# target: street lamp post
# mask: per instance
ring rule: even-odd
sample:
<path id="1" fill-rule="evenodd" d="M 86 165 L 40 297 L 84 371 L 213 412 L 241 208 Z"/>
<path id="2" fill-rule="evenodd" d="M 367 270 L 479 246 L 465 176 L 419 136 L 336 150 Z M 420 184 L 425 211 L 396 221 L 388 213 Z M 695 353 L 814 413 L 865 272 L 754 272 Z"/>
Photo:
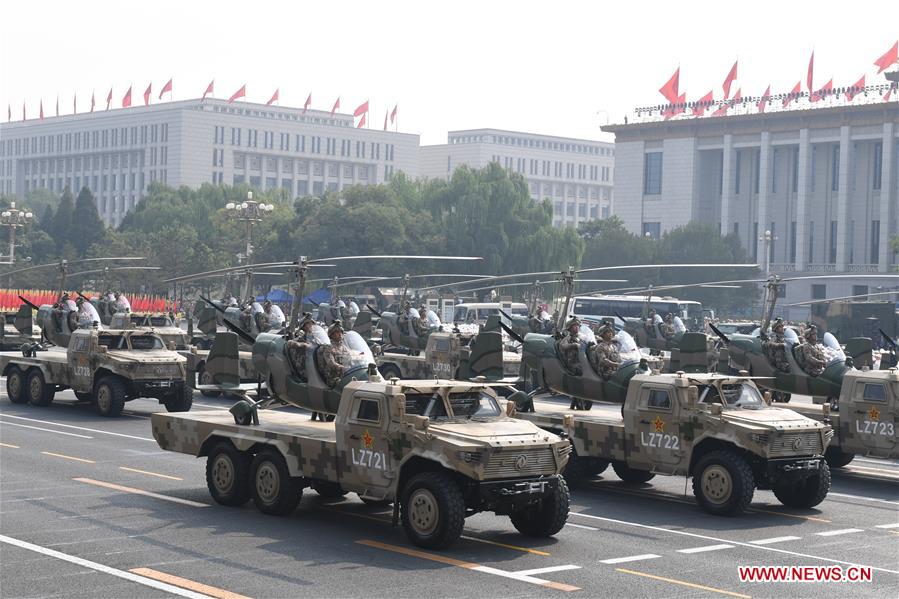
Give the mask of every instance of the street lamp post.
<path id="1" fill-rule="evenodd" d="M 14 264 L 15 260 L 15 243 L 16 229 L 23 228 L 32 222 L 33 218 L 33 212 L 17 209 L 15 202 L 11 202 L 10 208 L 0 213 L 0 225 L 9 228 L 9 251 L 8 256 L 0 256 L 0 264 Z"/>
<path id="2" fill-rule="evenodd" d="M 244 256 L 249 267 L 253 250 L 252 241 L 252 237 L 253 227 L 256 223 L 261 222 L 265 214 L 274 210 L 274 206 L 253 200 L 253 192 L 248 190 L 246 202 L 238 203 L 228 202 L 225 207 L 231 217 L 238 221 L 245 223 L 246 244 Z M 250 279 L 251 275 L 248 267 L 248 272 L 242 291 L 243 297 L 248 297 L 250 284 Z"/>

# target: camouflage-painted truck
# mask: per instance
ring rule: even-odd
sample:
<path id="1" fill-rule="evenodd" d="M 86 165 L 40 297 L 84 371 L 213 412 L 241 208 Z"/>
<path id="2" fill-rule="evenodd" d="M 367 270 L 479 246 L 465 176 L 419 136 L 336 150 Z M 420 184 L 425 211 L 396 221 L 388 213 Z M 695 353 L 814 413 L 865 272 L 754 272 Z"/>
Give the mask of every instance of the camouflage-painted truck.
<path id="1" fill-rule="evenodd" d="M 815 420 L 822 421 L 829 420 L 835 432 L 834 437 L 824 454 L 830 468 L 838 468 L 849 464 L 856 455 L 890 459 L 899 458 L 899 438 L 896 433 L 899 423 L 899 370 L 894 367 L 887 370 L 848 370 L 843 377 L 840 395 L 837 400 L 828 403 L 826 398 L 815 398 L 816 403 L 825 401 L 824 405 L 790 404 L 792 410 Z"/>
<path id="2" fill-rule="evenodd" d="M 694 494 L 701 508 L 712 514 L 731 515 L 743 512 L 751 502 L 755 488 L 770 489 L 783 504 L 794 507 L 809 508 L 821 502 L 830 489 L 830 471 L 822 456 L 833 432 L 826 424 L 809 419 L 790 410 L 770 406 L 768 396 L 763 397 L 751 379 L 706 373 L 636 374 L 630 380 L 620 416 L 614 411 L 591 412 L 566 410 L 556 403 L 536 402 L 534 412 L 520 412 L 516 415 L 543 428 L 569 437 L 574 449 L 565 475 L 573 482 L 600 474 L 611 464 L 616 474 L 626 483 L 646 483 L 657 473 L 692 477 Z"/>
<path id="3" fill-rule="evenodd" d="M 306 486 L 327 497 L 339 497 L 354 491 L 364 502 L 394 503 L 393 524 L 400 520 L 410 541 L 422 547 L 443 548 L 461 536 L 465 517 L 484 510 L 507 516 L 522 534 L 548 537 L 560 531 L 567 519 L 570 497 L 562 474 L 571 448 L 569 442 L 530 423 L 505 416 L 490 385 L 444 380 L 385 381 L 372 365 L 366 379 L 349 382 L 342 389 L 335 422 L 316 422 L 296 412 L 262 410 L 256 424 L 235 424 L 238 419 L 223 411 L 208 411 L 185 414 L 152 414 L 152 432 L 161 448 L 206 458 L 206 484 L 215 502 L 236 507 L 251 499 L 261 512 L 282 516 L 294 510 Z"/>
<path id="4" fill-rule="evenodd" d="M 101 415 L 111 417 L 118 416 L 122 411 L 125 402 L 140 397 L 156 398 L 170 411 L 188 411 L 192 404 L 192 391 L 185 383 L 185 359 L 167 348 L 159 336 L 149 331 L 133 330 L 118 330 L 90 328 L 74 330 L 59 338 L 69 338 L 67 347 L 45 346 L 37 343 L 25 345 L 21 352 L 0 352 L 0 370 L 6 378 L 6 390 L 11 402 L 47 406 L 52 402 L 56 391 L 71 388 L 79 400 L 93 402 Z"/>

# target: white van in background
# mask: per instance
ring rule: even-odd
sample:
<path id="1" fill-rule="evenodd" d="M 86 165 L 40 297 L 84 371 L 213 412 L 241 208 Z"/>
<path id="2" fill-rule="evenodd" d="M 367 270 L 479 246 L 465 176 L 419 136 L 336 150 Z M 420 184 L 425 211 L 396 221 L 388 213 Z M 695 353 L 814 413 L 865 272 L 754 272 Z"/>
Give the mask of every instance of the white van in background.
<path id="1" fill-rule="evenodd" d="M 457 304 L 454 309 L 453 318 L 453 324 L 477 324 L 484 325 L 490 315 L 499 314 L 500 309 L 511 315 L 528 316 L 528 309 L 526 304 L 518 302 L 494 302 L 490 303 L 469 303 Z"/>

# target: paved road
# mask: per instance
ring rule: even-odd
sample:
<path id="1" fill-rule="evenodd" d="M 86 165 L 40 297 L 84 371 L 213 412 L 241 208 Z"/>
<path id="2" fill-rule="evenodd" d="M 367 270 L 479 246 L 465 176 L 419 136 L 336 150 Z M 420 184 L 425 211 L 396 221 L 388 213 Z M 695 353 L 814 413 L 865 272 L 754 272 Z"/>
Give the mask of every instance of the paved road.
<path id="1" fill-rule="evenodd" d="M 274 597 L 319 596 L 377 597 L 590 596 L 613 597 L 883 597 L 899 595 L 899 462 L 860 458 L 834 475 L 832 494 L 815 510 L 793 510 L 782 506 L 769 491 L 757 491 L 750 513 L 738 518 L 715 518 L 698 510 L 684 478 L 658 477 L 646 485 L 626 486 L 610 471 L 573 492 L 570 524 L 553 540 L 532 540 L 518 535 L 507 518 L 479 514 L 467 520 L 464 539 L 447 552 L 416 551 L 398 528 L 390 527 L 388 509 L 367 507 L 352 495 L 340 501 L 325 501 L 307 489 L 298 510 L 284 519 L 262 515 L 252 507 L 226 508 L 213 503 L 205 489 L 203 460 L 161 451 L 151 438 L 148 415 L 160 408 L 154 400 L 138 400 L 128 404 L 123 418 L 103 419 L 87 404 L 75 404 L 71 392 L 64 392 L 47 408 L 10 404 L 2 393 L 0 408 L 0 597 Z M 738 576 L 738 566 L 853 566 L 873 567 L 872 582 L 742 583 Z M 197 396 L 194 409 L 227 409 L 230 401 Z"/>

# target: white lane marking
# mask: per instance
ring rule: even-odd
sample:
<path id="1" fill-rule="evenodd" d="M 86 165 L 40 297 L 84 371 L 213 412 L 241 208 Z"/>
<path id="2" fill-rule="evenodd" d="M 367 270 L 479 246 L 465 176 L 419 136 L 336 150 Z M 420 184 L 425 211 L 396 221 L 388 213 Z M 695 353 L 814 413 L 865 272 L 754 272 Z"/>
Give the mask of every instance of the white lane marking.
<path id="1" fill-rule="evenodd" d="M 725 544 L 717 544 L 715 545 L 711 545 L 691 548 L 685 549 L 677 550 L 678 553 L 691 554 L 721 550 L 735 547 L 733 545 Z"/>
<path id="2" fill-rule="evenodd" d="M 114 576 L 175 595 L 192 599 L 213 599 L 208 595 L 194 592 L 118 569 L 61 552 L 0 534 L 0 542 L 81 566 L 90 569 Z"/>
<path id="3" fill-rule="evenodd" d="M 750 544 L 755 545 L 766 545 L 790 541 L 799 540 L 801 539 L 801 537 L 793 536 L 783 536 L 781 537 L 777 537 L 758 540 L 753 541 L 749 541 Z"/>
<path id="4" fill-rule="evenodd" d="M 595 527 L 588 526 L 576 524 L 568 522 L 564 525 L 569 526 L 576 528 L 588 530 L 593 531 L 598 531 L 599 529 Z"/>
<path id="5" fill-rule="evenodd" d="M 875 502 L 884 503 L 891 505 L 899 505 L 899 501 L 891 501 L 877 498 L 862 496 L 833 492 L 829 492 L 828 495 L 833 496 L 849 498 Z"/>
<path id="6" fill-rule="evenodd" d="M 191 405 L 197 406 L 215 409 L 222 410 L 229 410 L 230 408 L 222 406 L 193 402 L 193 404 Z"/>
<path id="7" fill-rule="evenodd" d="M 514 572 L 514 574 L 528 576 L 547 573 L 577 569 L 581 569 L 581 566 L 571 564 L 569 565 L 565 565 L 553 566 Z"/>
<path id="8" fill-rule="evenodd" d="M 471 570 L 491 574 L 507 578 L 539 585 L 543 585 L 551 581 L 549 581 L 519 573 L 506 571 L 486 566 L 477 565 L 469 569 Z"/>
<path id="9" fill-rule="evenodd" d="M 133 439 L 145 441 L 155 442 L 155 439 L 146 437 L 142 437 L 90 428 L 71 425 L 50 421 L 29 418 L 0 413 L 0 417 L 12 418 L 51 425 L 61 427 L 74 429 L 109 435 Z M 61 434 L 71 434 L 69 433 L 60 433 Z M 58 431 L 50 431 L 53 432 L 60 432 Z M 6 423 L 10 424 L 14 423 Z M 85 437 L 89 438 L 93 437 Z"/>
<path id="10" fill-rule="evenodd" d="M 877 464 L 882 466 L 895 467 L 899 467 L 897 463 L 881 459 L 882 460 L 863 458 L 857 457 L 852 461 L 856 462 L 859 461 L 868 463 Z"/>
<path id="11" fill-rule="evenodd" d="M 847 529 L 843 529 L 814 533 L 818 536 L 828 537 L 855 533 L 859 532 L 863 532 L 862 529 L 852 528 Z"/>
<path id="12" fill-rule="evenodd" d="M 655 554 L 640 554 L 642 555 L 637 555 L 617 558 L 613 558 L 604 560 L 600 560 L 600 563 L 607 564 L 615 564 L 622 563 L 645 560 L 650 559 L 660 558 L 662 556 Z"/>
<path id="13" fill-rule="evenodd" d="M 855 566 L 869 567 L 875 571 L 890 573 L 899 575 L 899 570 L 892 570 L 885 568 L 873 566 L 869 566 L 855 562 L 851 562 L 775 548 L 731 540 L 678 530 L 669 529 L 661 527 L 581 513 L 571 512 L 570 516 L 576 516 L 628 526 L 705 540 L 732 544 L 736 546 L 749 547 L 770 552 L 806 558 L 828 563 Z"/>
<path id="14" fill-rule="evenodd" d="M 876 525 L 875 528 L 886 529 L 899 528 L 899 523 L 892 523 L 890 524 Z"/>
<path id="15" fill-rule="evenodd" d="M 141 489 L 115 484 L 88 478 L 76 477 L 73 480 L 121 492 L 135 494 L 177 503 L 193 507 L 209 507 L 209 504 L 197 502 L 185 499 L 159 494 Z"/>
<path id="16" fill-rule="evenodd" d="M 847 468 L 846 471 L 850 473 L 855 473 L 865 475 L 871 475 L 884 476 L 890 478 L 899 478 L 899 471 L 883 469 L 884 468 L 877 468 L 862 466 L 854 466 L 851 468 Z"/>
<path id="17" fill-rule="evenodd" d="M 90 436 L 60 431 L 39 427 L 9 422 L 0 422 L 0 425 L 15 426 L 30 429 L 59 434 L 69 436 L 87 439 L 94 439 Z"/>

